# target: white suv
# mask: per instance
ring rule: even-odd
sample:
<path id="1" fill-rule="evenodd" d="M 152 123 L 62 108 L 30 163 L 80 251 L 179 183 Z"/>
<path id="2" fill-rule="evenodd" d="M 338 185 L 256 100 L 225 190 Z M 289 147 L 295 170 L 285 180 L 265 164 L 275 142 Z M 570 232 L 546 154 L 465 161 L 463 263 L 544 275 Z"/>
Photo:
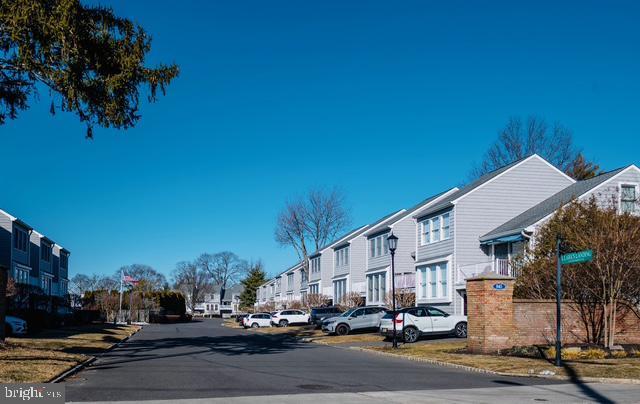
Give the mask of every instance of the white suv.
<path id="1" fill-rule="evenodd" d="M 397 311 L 395 320 L 396 326 L 396 333 L 401 335 L 405 343 L 411 343 L 416 342 L 421 335 L 454 335 L 459 338 L 467 338 L 467 317 L 458 315 L 450 315 L 436 308 L 427 306 L 425 307 L 414 307 L 402 309 Z M 393 330 L 392 313 L 388 310 L 387 313 L 382 319 L 380 323 L 380 333 L 386 337 L 393 337 Z"/>
<path id="2" fill-rule="evenodd" d="M 308 324 L 310 315 L 300 310 L 284 310 L 275 312 L 272 316 L 271 322 L 273 325 L 277 325 L 281 327 L 286 327 L 291 324 Z"/>
<path id="3" fill-rule="evenodd" d="M 243 324 L 244 328 L 248 328 L 269 327 L 271 326 L 271 315 L 268 313 L 257 313 L 251 314 L 243 318 Z"/>

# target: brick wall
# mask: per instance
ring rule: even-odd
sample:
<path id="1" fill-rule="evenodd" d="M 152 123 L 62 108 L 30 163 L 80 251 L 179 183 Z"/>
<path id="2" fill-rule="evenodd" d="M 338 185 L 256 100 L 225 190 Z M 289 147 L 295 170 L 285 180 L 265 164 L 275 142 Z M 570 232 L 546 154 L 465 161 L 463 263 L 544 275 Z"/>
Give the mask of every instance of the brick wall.
<path id="1" fill-rule="evenodd" d="M 484 275 L 467 280 L 468 312 L 468 348 L 471 353 L 489 353 L 515 346 L 555 343 L 556 309 L 554 300 L 533 300 L 513 299 L 513 287 L 514 279 L 497 275 Z M 565 301 L 562 308 L 563 318 L 563 344 L 587 342 L 586 330 L 576 306 L 569 301 Z M 621 310 L 618 317 L 616 331 L 616 342 L 621 343 L 640 343 L 640 313 L 629 310 Z"/>

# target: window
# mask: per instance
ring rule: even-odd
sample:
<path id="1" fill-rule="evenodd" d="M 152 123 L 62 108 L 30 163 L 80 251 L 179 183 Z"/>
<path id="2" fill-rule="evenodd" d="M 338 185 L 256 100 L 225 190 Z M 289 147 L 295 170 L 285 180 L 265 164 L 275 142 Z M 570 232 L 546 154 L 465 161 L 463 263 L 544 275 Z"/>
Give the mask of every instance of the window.
<path id="1" fill-rule="evenodd" d="M 422 299 L 445 299 L 449 297 L 449 267 L 447 262 L 442 262 L 418 268 L 418 272 L 420 277 L 419 282 L 419 290 L 418 297 Z"/>
<path id="2" fill-rule="evenodd" d="M 368 303 L 384 303 L 386 295 L 386 272 L 381 272 L 373 274 L 367 276 L 367 299 Z"/>
<path id="3" fill-rule="evenodd" d="M 319 284 L 312 284 L 314 285 L 309 285 L 309 293 L 312 294 L 319 294 Z"/>
<path id="4" fill-rule="evenodd" d="M 51 295 L 51 277 L 45 276 L 46 275 L 41 275 L 41 287 L 45 294 L 46 295 Z"/>
<path id="5" fill-rule="evenodd" d="M 334 281 L 334 304 L 339 303 L 343 303 L 346 293 L 346 279 L 340 279 L 342 280 L 338 280 Z"/>
<path id="6" fill-rule="evenodd" d="M 68 281 L 66 280 L 62 280 L 61 278 L 60 283 L 60 295 L 62 295 L 63 296 L 68 294 Z"/>
<path id="7" fill-rule="evenodd" d="M 302 283 L 307 282 L 308 278 L 307 277 L 307 272 L 305 270 L 301 270 L 300 272 L 301 276 L 301 281 Z"/>
<path id="8" fill-rule="evenodd" d="M 421 221 L 419 226 L 420 232 L 420 244 L 422 245 L 450 239 L 451 235 L 450 212 L 448 212 L 443 214 Z"/>
<path id="9" fill-rule="evenodd" d="M 388 234 L 383 234 L 370 239 L 369 241 L 370 245 L 370 257 L 372 258 L 381 256 L 386 255 L 389 253 L 387 240 Z"/>
<path id="10" fill-rule="evenodd" d="M 303 303 L 306 303 L 307 299 L 307 292 L 305 291 L 301 291 L 300 295 L 301 299 L 302 304 Z"/>
<path id="11" fill-rule="evenodd" d="M 637 198 L 636 193 L 636 186 L 631 184 L 621 184 L 620 203 L 620 211 L 623 213 L 635 213 L 635 206 Z"/>
<path id="12" fill-rule="evenodd" d="M 336 258 L 335 256 L 336 267 L 341 266 L 345 266 L 349 264 L 349 249 L 350 248 L 346 247 L 335 252 Z"/>
<path id="13" fill-rule="evenodd" d="M 27 251 L 27 247 L 28 237 L 27 232 L 19 228 L 15 227 L 14 228 L 14 248 L 21 251 L 25 252 Z"/>
<path id="14" fill-rule="evenodd" d="M 320 271 L 320 257 L 316 257 L 311 260 L 311 272 L 314 273 L 319 273 Z"/>
<path id="15" fill-rule="evenodd" d="M 60 260 L 60 264 L 61 268 L 65 268 L 65 270 L 68 266 L 68 254 L 64 253 L 61 253 Z"/>
<path id="16" fill-rule="evenodd" d="M 442 311 L 438 309 L 432 307 L 428 307 L 427 309 L 429 316 L 434 317 L 445 317 L 448 315 Z"/>
<path id="17" fill-rule="evenodd" d="M 42 244 L 41 242 L 41 259 L 46 262 L 50 262 L 51 260 L 51 246 L 48 244 L 43 242 Z"/>
<path id="18" fill-rule="evenodd" d="M 13 276 L 16 283 L 28 284 L 29 282 L 29 269 L 25 267 L 14 265 L 14 269 Z"/>
<path id="19" fill-rule="evenodd" d="M 288 290 L 293 290 L 294 286 L 294 274 L 292 273 L 288 274 L 287 275 L 287 280 Z"/>

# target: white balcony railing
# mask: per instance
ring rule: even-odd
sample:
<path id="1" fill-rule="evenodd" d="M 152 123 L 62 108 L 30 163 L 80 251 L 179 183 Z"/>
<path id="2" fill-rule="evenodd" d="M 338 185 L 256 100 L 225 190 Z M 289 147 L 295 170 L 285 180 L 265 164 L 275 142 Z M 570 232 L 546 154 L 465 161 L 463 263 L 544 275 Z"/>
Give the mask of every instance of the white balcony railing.
<path id="1" fill-rule="evenodd" d="M 519 270 L 511 265 L 508 259 L 502 258 L 494 259 L 496 260 L 467 265 L 458 267 L 456 280 L 458 284 L 466 281 L 466 279 L 474 277 L 484 273 L 494 273 L 506 276 L 517 277 L 519 274 Z"/>
<path id="2" fill-rule="evenodd" d="M 395 282 L 395 287 L 398 289 L 406 289 L 411 288 L 411 289 L 415 288 L 415 273 L 407 273 L 403 274 L 396 274 L 395 277 L 396 277 Z"/>

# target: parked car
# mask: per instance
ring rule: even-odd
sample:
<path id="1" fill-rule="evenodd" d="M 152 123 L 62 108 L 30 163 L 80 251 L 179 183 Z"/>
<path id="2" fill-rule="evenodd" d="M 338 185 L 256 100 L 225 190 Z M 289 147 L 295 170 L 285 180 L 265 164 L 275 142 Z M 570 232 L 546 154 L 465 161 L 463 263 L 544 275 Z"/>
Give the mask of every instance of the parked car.
<path id="1" fill-rule="evenodd" d="M 5 336 L 16 335 L 23 335 L 27 333 L 27 322 L 24 320 L 17 317 L 11 316 L 5 316 Z"/>
<path id="2" fill-rule="evenodd" d="M 237 316 L 236 314 L 236 319 L 235 319 L 237 323 L 243 324 L 243 322 L 244 318 L 248 316 L 250 314 L 238 314 Z"/>
<path id="3" fill-rule="evenodd" d="M 330 334 L 345 335 L 352 331 L 356 330 L 377 329 L 380 325 L 380 321 L 385 313 L 384 307 L 372 306 L 367 307 L 363 307 L 353 308 L 336 317 L 332 317 L 324 320 L 322 324 L 322 330 Z"/>
<path id="4" fill-rule="evenodd" d="M 421 335 L 454 335 L 460 338 L 466 338 L 467 334 L 467 317 L 459 315 L 451 315 L 440 310 L 434 307 L 427 306 L 425 307 L 414 307 L 402 309 L 397 312 L 395 320 L 396 326 L 396 334 L 401 336 L 405 343 L 412 343 L 417 341 Z M 389 310 L 380 321 L 380 333 L 386 337 L 393 337 L 393 314 Z"/>
<path id="5" fill-rule="evenodd" d="M 271 323 L 278 326 L 282 327 L 286 327 L 291 324 L 307 324 L 309 321 L 309 314 L 306 313 L 300 310 L 284 310 L 275 312 L 272 316 Z"/>
<path id="6" fill-rule="evenodd" d="M 312 308 L 310 314 L 309 323 L 316 325 L 317 328 L 321 328 L 323 320 L 329 318 L 334 317 L 343 313 L 343 310 L 336 306 L 331 306 L 329 307 L 322 307 Z"/>
<path id="7" fill-rule="evenodd" d="M 271 315 L 268 313 L 257 313 L 251 314 L 246 316 L 243 320 L 243 324 L 244 328 L 248 328 L 269 327 L 271 326 Z"/>

